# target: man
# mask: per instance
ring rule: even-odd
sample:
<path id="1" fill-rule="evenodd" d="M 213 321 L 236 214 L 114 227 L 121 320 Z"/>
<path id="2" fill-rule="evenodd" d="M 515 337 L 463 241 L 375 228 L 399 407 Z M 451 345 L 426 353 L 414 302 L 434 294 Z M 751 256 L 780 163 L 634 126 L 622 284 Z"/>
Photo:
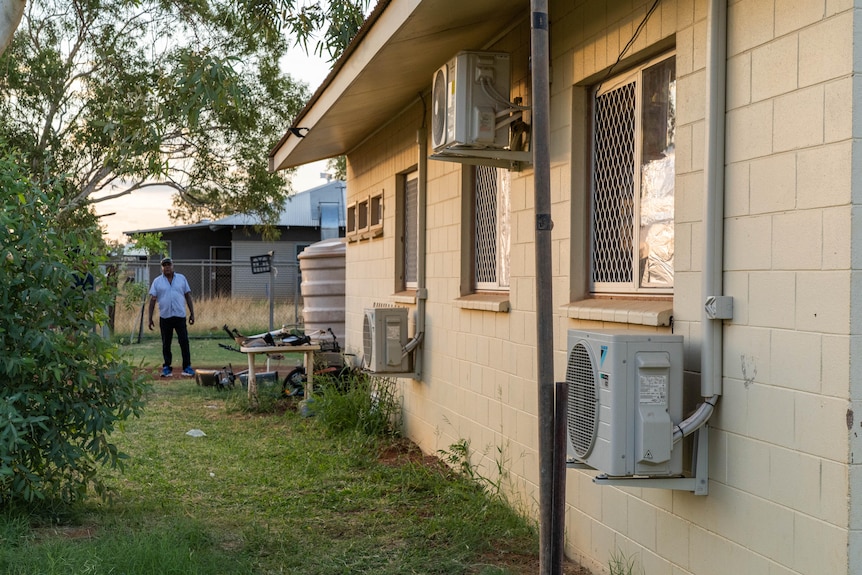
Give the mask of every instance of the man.
<path id="1" fill-rule="evenodd" d="M 186 304 L 189 312 L 188 323 L 193 326 L 195 319 L 190 287 L 185 277 L 181 274 L 174 272 L 172 258 L 163 258 L 161 262 L 162 274 L 154 280 L 149 291 L 150 298 L 148 312 L 150 330 L 154 329 L 153 313 L 157 301 L 159 308 L 159 324 L 162 342 L 162 350 L 164 363 L 161 373 L 162 377 L 172 377 L 172 355 L 171 348 L 174 330 L 176 332 L 182 355 L 182 376 L 193 377 L 195 373 L 191 366 L 189 342 L 186 321 Z"/>

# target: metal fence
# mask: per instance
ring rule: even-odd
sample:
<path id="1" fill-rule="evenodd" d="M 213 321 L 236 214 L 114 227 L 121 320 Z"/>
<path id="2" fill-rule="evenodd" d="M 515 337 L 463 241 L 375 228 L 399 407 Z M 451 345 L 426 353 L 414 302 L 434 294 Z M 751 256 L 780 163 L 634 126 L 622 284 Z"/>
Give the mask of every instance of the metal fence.
<path id="1" fill-rule="evenodd" d="M 300 289 L 301 278 L 298 263 L 275 260 L 269 273 L 252 273 L 250 261 L 198 260 L 175 260 L 174 269 L 185 276 L 189 283 L 195 304 L 196 324 L 190 327 L 190 335 L 222 335 L 224 324 L 245 333 L 254 333 L 274 327 L 301 324 L 302 299 Z M 133 337 L 141 331 L 141 321 L 146 332 L 146 294 L 153 279 L 161 273 L 159 262 L 134 259 L 111 262 L 117 278 L 120 294 L 114 310 L 113 331 L 120 338 L 128 334 Z"/>

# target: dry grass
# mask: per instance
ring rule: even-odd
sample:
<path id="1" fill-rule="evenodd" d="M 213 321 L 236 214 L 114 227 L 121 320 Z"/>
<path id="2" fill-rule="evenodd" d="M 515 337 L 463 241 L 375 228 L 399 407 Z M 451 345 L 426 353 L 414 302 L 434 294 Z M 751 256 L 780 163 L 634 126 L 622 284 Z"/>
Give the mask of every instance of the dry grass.
<path id="1" fill-rule="evenodd" d="M 212 336 L 219 337 L 224 335 L 223 326 L 227 325 L 244 334 L 261 333 L 269 328 L 270 309 L 269 300 L 245 298 L 217 298 L 195 300 L 196 324 L 189 327 L 190 336 Z M 126 306 L 126 301 L 121 297 L 118 301 L 115 314 L 115 334 L 119 337 L 126 338 L 133 334 L 137 337 L 138 329 L 141 316 L 141 305 L 138 301 Z M 275 301 L 273 312 L 273 325 L 277 328 L 287 325 L 296 325 L 302 312 L 301 304 L 295 305 L 292 300 Z M 144 331 L 147 331 L 145 308 L 144 313 Z M 157 310 L 154 317 L 158 317 Z"/>

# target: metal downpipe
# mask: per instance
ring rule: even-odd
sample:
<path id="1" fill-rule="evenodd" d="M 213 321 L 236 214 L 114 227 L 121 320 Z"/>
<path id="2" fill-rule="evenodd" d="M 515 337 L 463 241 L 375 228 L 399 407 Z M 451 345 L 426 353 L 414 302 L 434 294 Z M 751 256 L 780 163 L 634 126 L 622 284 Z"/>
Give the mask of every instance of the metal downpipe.
<path id="1" fill-rule="evenodd" d="M 724 220 L 725 124 L 727 40 L 727 0 L 709 0 L 707 26 L 706 100 L 706 157 L 704 170 L 705 186 L 703 209 L 704 241 L 704 252 L 702 276 L 703 306 L 701 313 L 702 344 L 701 353 L 701 394 L 705 399 L 693 415 L 678 425 L 673 436 L 674 443 L 706 424 L 711 416 L 718 398 L 722 393 L 723 319 L 730 319 L 725 315 L 715 313 L 708 303 L 715 298 L 723 299 L 723 278 L 724 256 L 723 242 Z"/>
<path id="2" fill-rule="evenodd" d="M 414 375 L 417 380 L 421 380 L 422 374 L 422 343 L 424 339 L 427 297 L 426 277 L 427 191 L 427 170 L 428 154 L 427 129 L 424 125 L 417 130 L 417 143 L 419 149 L 417 183 L 417 286 L 416 294 L 417 302 L 417 314 L 413 342 L 409 343 L 410 348 L 409 352 L 414 353 Z"/>

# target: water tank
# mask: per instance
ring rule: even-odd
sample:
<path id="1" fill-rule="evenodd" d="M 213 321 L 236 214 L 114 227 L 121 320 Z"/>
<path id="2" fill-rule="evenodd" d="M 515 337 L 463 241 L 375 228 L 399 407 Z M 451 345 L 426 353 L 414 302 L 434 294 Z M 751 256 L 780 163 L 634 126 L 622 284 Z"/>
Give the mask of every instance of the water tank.
<path id="1" fill-rule="evenodd" d="M 302 312 L 305 332 L 315 338 L 315 331 L 332 329 L 342 349 L 345 342 L 345 266 L 346 244 L 345 238 L 332 238 L 315 243 L 309 246 L 298 256 L 302 280 L 300 286 L 304 306 Z"/>

